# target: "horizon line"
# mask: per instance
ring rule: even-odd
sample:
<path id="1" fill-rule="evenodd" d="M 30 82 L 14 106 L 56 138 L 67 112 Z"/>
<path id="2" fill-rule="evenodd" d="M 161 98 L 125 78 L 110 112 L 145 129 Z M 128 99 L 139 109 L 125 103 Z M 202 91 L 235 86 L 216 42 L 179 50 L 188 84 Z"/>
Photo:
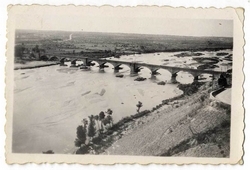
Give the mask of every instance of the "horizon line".
<path id="1" fill-rule="evenodd" d="M 79 31 L 74 30 L 76 31 L 62 30 L 44 30 L 28 29 L 15 29 L 15 31 L 19 30 L 32 31 L 51 31 L 68 32 L 74 32 L 91 33 L 99 33 L 106 34 L 104 33 L 109 34 L 125 34 L 142 35 L 146 35 L 163 36 L 177 36 L 182 37 L 180 36 L 189 37 L 206 37 L 227 38 L 233 38 L 233 36 L 211 36 L 213 35 L 209 36 L 206 35 L 202 36 L 188 35 L 184 35 L 168 34 L 162 34 L 146 33 L 135 33 L 119 32 L 106 32 L 90 31 L 83 31 L 79 30 Z"/>

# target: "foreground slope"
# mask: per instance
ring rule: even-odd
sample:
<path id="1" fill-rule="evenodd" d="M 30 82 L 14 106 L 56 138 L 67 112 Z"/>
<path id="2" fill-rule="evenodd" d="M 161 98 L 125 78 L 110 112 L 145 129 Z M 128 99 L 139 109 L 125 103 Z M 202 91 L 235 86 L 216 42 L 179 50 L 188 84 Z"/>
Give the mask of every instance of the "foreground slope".
<path id="1" fill-rule="evenodd" d="M 182 100 L 175 101 L 160 110 L 152 112 L 150 115 L 142 117 L 132 122 L 123 135 L 118 141 L 114 142 L 112 146 L 107 149 L 103 154 L 118 155 L 133 155 L 156 156 L 179 156 L 212 157 L 228 157 L 230 152 L 230 106 L 210 100 L 208 90 L 204 90 L 208 87 L 202 86 L 199 92 Z"/>

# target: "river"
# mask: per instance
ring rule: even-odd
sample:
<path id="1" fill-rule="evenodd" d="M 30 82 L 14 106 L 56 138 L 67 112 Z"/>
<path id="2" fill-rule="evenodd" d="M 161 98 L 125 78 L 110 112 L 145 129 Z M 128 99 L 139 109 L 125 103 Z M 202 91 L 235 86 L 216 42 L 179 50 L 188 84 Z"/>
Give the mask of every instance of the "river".
<path id="1" fill-rule="evenodd" d="M 12 151 L 16 153 L 42 153 L 43 151 L 52 150 L 56 153 L 71 153 L 75 150 L 74 143 L 76 136 L 76 127 L 80 124 L 82 119 L 86 118 L 90 115 L 98 115 L 101 111 L 105 111 L 109 108 L 113 110 L 113 117 L 115 122 L 122 118 L 136 113 L 136 105 L 140 100 L 143 104 L 142 110 L 151 109 L 156 105 L 160 104 L 162 100 L 176 96 L 182 93 L 175 84 L 157 85 L 157 82 L 162 81 L 169 82 L 171 75 L 167 70 L 159 70 L 160 75 L 151 78 L 150 70 L 146 69 L 142 69 L 138 75 L 147 78 L 145 81 L 134 81 L 135 77 L 131 77 L 129 67 L 122 65 L 123 69 L 119 71 L 125 76 L 121 78 L 116 77 L 112 65 L 107 64 L 109 67 L 100 72 L 98 66 L 93 66 L 90 71 L 83 71 L 78 68 L 54 66 L 44 67 L 32 69 L 18 70 L 14 70 L 14 102 L 13 125 L 13 144 Z M 156 53 L 152 54 L 147 54 L 123 56 L 118 60 L 142 62 L 157 64 L 165 64 L 184 67 L 196 67 L 198 64 L 190 57 L 179 57 L 172 56 L 177 53 Z M 193 77 L 187 73 L 178 73 L 177 80 L 182 83 L 192 83 Z M 215 55 L 217 52 L 203 52 L 208 56 Z M 205 76 L 206 80 L 210 80 L 209 76 Z"/>

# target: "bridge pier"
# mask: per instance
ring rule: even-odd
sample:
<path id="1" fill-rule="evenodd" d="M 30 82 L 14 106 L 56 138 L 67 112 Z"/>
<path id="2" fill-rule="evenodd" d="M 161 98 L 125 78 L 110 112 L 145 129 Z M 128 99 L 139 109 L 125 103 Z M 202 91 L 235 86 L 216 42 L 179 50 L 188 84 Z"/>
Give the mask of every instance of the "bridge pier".
<path id="1" fill-rule="evenodd" d="M 81 59 L 83 63 L 82 65 L 85 66 L 92 66 L 91 60 L 87 59 L 89 58 L 84 58 L 82 59 Z"/>
<path id="2" fill-rule="evenodd" d="M 131 63 L 130 66 L 130 75 L 132 76 L 137 75 L 140 70 L 139 67 L 136 66 L 136 63 Z"/>
<path id="3" fill-rule="evenodd" d="M 105 67 L 105 65 L 103 64 L 99 64 L 99 69 L 104 69 Z"/>
<path id="4" fill-rule="evenodd" d="M 121 69 L 123 68 L 119 66 L 121 65 L 119 64 L 115 66 L 114 67 L 114 72 L 117 73 L 118 73 L 120 69 Z"/>
<path id="5" fill-rule="evenodd" d="M 71 66 L 69 67 L 78 67 L 76 65 L 76 61 L 78 60 L 74 60 L 71 62 Z"/>
<path id="6" fill-rule="evenodd" d="M 192 71 L 188 72 L 193 76 L 193 82 L 198 82 L 199 78 L 199 76 L 203 73 L 199 72 Z"/>
<path id="7" fill-rule="evenodd" d="M 171 76 L 171 83 L 176 84 L 177 83 L 176 76 L 177 78 L 177 73 L 173 73 Z"/>
<path id="8" fill-rule="evenodd" d="M 105 62 L 100 63 L 102 62 L 98 62 L 99 66 L 100 71 L 101 70 L 104 70 L 105 67 L 110 67 L 108 65 L 104 65 L 107 63 Z"/>
<path id="9" fill-rule="evenodd" d="M 153 76 L 159 74 L 157 71 L 159 70 L 157 69 L 150 69 L 151 71 L 151 75 Z"/>
<path id="10" fill-rule="evenodd" d="M 65 63 L 65 58 L 64 58 L 60 60 L 60 66 L 67 66 Z"/>
<path id="11" fill-rule="evenodd" d="M 194 82 L 198 82 L 199 78 L 199 76 L 194 76 L 194 80 L 193 78 Z"/>
<path id="12" fill-rule="evenodd" d="M 64 60 L 60 60 L 60 66 L 64 66 L 65 65 L 65 61 Z"/>
<path id="13" fill-rule="evenodd" d="M 71 63 L 70 67 L 76 67 L 76 64 L 75 63 Z"/>

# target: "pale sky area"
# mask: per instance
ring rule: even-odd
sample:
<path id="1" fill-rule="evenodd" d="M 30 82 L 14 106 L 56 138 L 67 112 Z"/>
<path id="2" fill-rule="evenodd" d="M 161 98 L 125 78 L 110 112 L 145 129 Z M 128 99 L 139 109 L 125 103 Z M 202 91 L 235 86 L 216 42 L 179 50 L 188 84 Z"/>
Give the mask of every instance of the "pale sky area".
<path id="1" fill-rule="evenodd" d="M 119 10 L 114 8 L 105 9 L 101 8 L 93 8 L 95 9 L 75 10 L 71 10 L 68 12 L 56 9 L 36 10 L 35 9 L 27 11 L 27 10 L 16 16 L 16 29 L 50 30 L 78 31 L 95 32 L 133 33 L 146 34 L 161 34 L 170 35 L 193 36 L 205 36 L 228 37 L 233 37 L 233 20 L 230 20 L 230 17 L 225 19 L 208 19 L 207 15 L 210 13 L 202 11 L 202 13 L 183 13 L 183 11 L 179 13 L 174 13 L 170 11 L 164 12 L 164 10 L 160 10 L 154 11 L 155 10 L 139 12 L 132 8 L 128 10 L 126 9 Z M 202 20 L 199 14 L 204 16 Z"/>

